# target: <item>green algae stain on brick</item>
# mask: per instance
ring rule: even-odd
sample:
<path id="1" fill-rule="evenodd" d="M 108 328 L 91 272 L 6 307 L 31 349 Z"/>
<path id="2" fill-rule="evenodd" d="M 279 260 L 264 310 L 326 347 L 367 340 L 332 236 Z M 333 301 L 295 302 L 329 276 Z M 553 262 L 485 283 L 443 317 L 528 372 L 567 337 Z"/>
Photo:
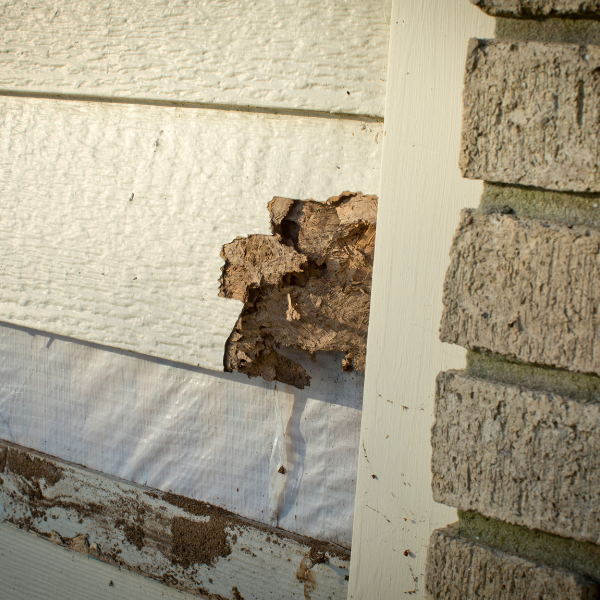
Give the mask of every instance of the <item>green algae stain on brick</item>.
<path id="1" fill-rule="evenodd" d="M 487 214 L 498 212 L 512 212 L 519 218 L 538 219 L 544 221 L 550 221 L 570 226 L 580 225 L 589 227 L 600 228 L 600 194 L 594 193 L 559 192 L 532 187 L 485 182 L 479 211 Z"/>
<path id="2" fill-rule="evenodd" d="M 554 567 L 560 567 L 582 574 L 600 583 L 600 546 L 586 542 L 581 542 L 487 518 L 474 512 L 458 511 L 459 521 L 451 527 L 454 534 L 482 543 L 502 551 Z"/>
<path id="3" fill-rule="evenodd" d="M 592 19 L 577 19 L 559 18 L 537 19 L 517 19 L 497 17 L 496 21 L 495 34 L 496 39 L 530 41 L 550 43 L 600 44 L 600 21 Z"/>
<path id="4" fill-rule="evenodd" d="M 524 363 L 515 359 L 483 351 L 470 350 L 467 355 L 467 366 L 466 371 L 468 375 L 501 383 L 522 386 L 532 390 L 556 394 L 583 402 L 600 402 L 600 377 L 593 374 L 574 373 L 564 369 L 559 369 L 547 366 Z"/>

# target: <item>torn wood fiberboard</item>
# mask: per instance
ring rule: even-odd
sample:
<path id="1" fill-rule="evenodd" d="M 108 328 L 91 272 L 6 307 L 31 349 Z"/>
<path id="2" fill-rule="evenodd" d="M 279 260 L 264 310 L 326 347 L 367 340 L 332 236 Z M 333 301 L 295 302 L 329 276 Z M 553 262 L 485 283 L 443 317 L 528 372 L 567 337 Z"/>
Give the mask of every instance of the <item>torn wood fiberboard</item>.
<path id="1" fill-rule="evenodd" d="M 77 97 L 86 96 L 144 101 L 215 104 L 244 108 L 248 106 L 343 113 L 383 117 L 391 0 L 349 0 L 323 3 L 319 0 L 260 2 L 241 0 L 191 2 L 184 0 L 157 2 L 138 0 L 40 0 L 33 2 L 0 2 L 0 90 L 30 94 L 35 93 Z"/>
<path id="2" fill-rule="evenodd" d="M 278 347 L 299 348 L 313 354 L 318 351 L 345 352 L 342 369 L 364 371 L 377 212 L 377 197 L 357 193 L 345 192 L 322 203 L 275 197 L 269 204 L 273 235 L 252 235 L 247 238 L 238 238 L 223 247 L 221 255 L 226 261 L 222 271 L 220 296 L 244 301 L 244 307 L 225 348 L 224 365 L 226 371 L 240 371 L 252 377 L 262 376 L 267 381 L 276 380 L 302 389 L 311 382 L 303 366 L 279 352 Z"/>
<path id="3" fill-rule="evenodd" d="M 266 589 L 273 598 L 320 600 L 346 598 L 349 553 L 337 546 L 298 536 L 240 518 L 220 508 L 184 497 L 138 486 L 0 441 L 0 520 L 34 532 L 54 542 L 106 562 L 147 576 L 182 590 L 216 600 L 264 600 Z"/>
<path id="4" fill-rule="evenodd" d="M 346 189 L 378 193 L 382 124 L 368 121 L 131 104 L 68 101 L 0 96 L 0 321 L 215 370 L 223 371 L 223 347 L 239 316 L 239 303 L 218 296 L 222 246 L 237 236 L 269 233 L 269 219 L 263 205 L 274 196 L 324 199 Z"/>

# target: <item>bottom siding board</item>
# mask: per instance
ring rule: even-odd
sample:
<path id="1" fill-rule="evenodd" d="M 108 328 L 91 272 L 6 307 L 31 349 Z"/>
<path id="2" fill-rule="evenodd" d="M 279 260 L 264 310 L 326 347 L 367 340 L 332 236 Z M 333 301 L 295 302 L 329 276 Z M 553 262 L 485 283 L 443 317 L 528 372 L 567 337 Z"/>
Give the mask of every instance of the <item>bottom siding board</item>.
<path id="1" fill-rule="evenodd" d="M 137 485 L 92 471 L 6 442 L 0 442 L 0 521 L 14 524 L 87 555 L 152 578 L 184 591 L 220 600 L 279 598 L 326 599 L 346 598 L 349 553 L 340 547 L 295 535 L 282 530 L 254 523 L 212 505 Z"/>
<path id="2" fill-rule="evenodd" d="M 147 578 L 96 560 L 90 557 L 49 542 L 32 533 L 28 533 L 8 524 L 0 524 L 0 596 L 12 600 L 63 600 L 67 598 L 79 598 L 84 596 L 88 600 L 116 600 L 116 598 L 126 598 L 130 600 L 190 600 L 197 597 L 169 587 Z"/>

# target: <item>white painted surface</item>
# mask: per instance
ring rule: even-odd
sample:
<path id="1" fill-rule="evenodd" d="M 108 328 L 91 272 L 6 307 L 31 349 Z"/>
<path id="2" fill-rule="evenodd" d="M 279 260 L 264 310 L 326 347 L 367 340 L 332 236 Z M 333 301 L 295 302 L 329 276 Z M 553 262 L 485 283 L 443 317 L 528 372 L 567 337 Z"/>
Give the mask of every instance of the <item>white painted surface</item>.
<path id="1" fill-rule="evenodd" d="M 362 373 L 342 373 L 340 354 L 318 353 L 316 362 L 302 361 L 313 379 L 310 387 L 302 390 L 248 378 L 240 374 L 222 374 L 55 337 L 43 333 L 0 325 L 0 439 L 16 443 L 108 474 L 224 507 L 240 516 L 347 547 L 351 544 L 363 381 Z M 280 405 L 285 417 L 280 421 L 275 406 Z M 284 475 L 276 472 L 283 463 L 288 472 Z M 269 506 L 275 507 L 274 520 L 270 519 Z"/>
<path id="2" fill-rule="evenodd" d="M 342 0 L 324 2 L 317 0 L 203 0 L 73 0 L 25 2 L 21 0 L 1 0 L 0 5 L 0 91 L 161 101 L 310 110 L 379 116 L 383 114 L 391 0 Z"/>
<path id="3" fill-rule="evenodd" d="M 0 320 L 45 331 L 216 370 L 222 370 L 224 346 L 242 307 L 240 302 L 217 297 L 222 245 L 249 233 L 270 233 L 267 204 L 274 195 L 322 200 L 347 190 L 378 194 L 382 124 L 332 118 L 302 117 L 218 110 L 10 97 L 0 98 Z"/>
<path id="4" fill-rule="evenodd" d="M 482 183 L 462 180 L 457 166 L 460 143 L 462 85 L 468 38 L 493 36 L 494 21 L 467 1 L 432 0 L 396 0 L 393 5 L 383 160 L 366 373 L 349 598 L 362 599 L 423 598 L 426 549 L 431 530 L 456 520 L 456 511 L 433 503 L 431 490 L 430 445 L 435 377 L 440 370 L 464 366 L 464 351 L 439 343 L 438 332 L 442 308 L 442 288 L 452 236 L 462 207 L 479 205 Z"/>
<path id="5" fill-rule="evenodd" d="M 322 545 L 319 550 L 327 553 L 328 562 L 307 565 L 306 558 L 315 541 L 298 536 L 291 536 L 280 530 L 258 526 L 254 523 L 228 515 L 216 514 L 200 505 L 196 514 L 174 504 L 167 495 L 48 457 L 44 457 L 61 471 L 61 479 L 53 485 L 42 479 L 38 482 L 44 498 L 37 507 L 31 507 L 29 491 L 35 482 L 25 473 L 13 470 L 9 459 L 2 475 L 4 482 L 0 489 L 0 520 L 22 525 L 83 553 L 94 552 L 100 559 L 169 583 L 191 592 L 217 595 L 224 600 L 237 600 L 234 589 L 246 600 L 307 600 L 342 600 L 346 598 L 349 557 L 347 552 L 332 545 Z M 176 518 L 188 532 L 196 524 L 209 522 L 209 532 L 196 531 L 198 544 L 212 560 L 205 561 L 193 551 L 186 556 L 200 558 L 187 565 L 171 558 L 181 558 L 183 547 L 190 539 L 178 538 L 173 523 Z M 211 543 L 221 538 L 232 551 L 226 555 L 211 550 Z M 308 581 L 298 577 L 298 570 L 303 564 L 311 569 Z M 132 542 L 128 539 L 127 528 L 137 525 L 139 537 Z M 46 546 L 46 551 L 52 555 L 52 546 Z M 15 565 L 20 566 L 18 558 L 12 557 Z M 24 450 L 30 459 L 35 453 Z M 80 590 L 86 583 L 79 582 Z M 0 588 L 0 598 L 5 599 Z"/>
<path id="6" fill-rule="evenodd" d="M 13 526 L 0 523 L 0 597 L 7 600 L 68 600 L 83 597 L 92 600 L 114 600 L 127 598 L 129 600 L 191 600 L 197 596 L 175 590 L 150 579 L 109 565 L 46 541 L 33 534 L 22 531 Z"/>

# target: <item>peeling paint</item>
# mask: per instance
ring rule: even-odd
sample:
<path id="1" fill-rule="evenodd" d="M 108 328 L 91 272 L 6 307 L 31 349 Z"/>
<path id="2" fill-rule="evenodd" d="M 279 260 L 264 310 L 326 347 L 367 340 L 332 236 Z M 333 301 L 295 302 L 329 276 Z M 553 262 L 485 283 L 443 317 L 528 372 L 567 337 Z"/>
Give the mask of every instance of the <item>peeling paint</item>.
<path id="1" fill-rule="evenodd" d="M 174 587 L 215 600 L 261 600 L 263 588 L 262 572 L 276 570 L 282 576 L 272 585 L 279 597 L 300 598 L 307 592 L 313 598 L 346 598 L 347 585 L 343 575 L 348 574 L 349 553 L 343 548 L 244 519 L 222 508 L 200 501 L 135 485 L 99 474 L 5 442 L 0 442 L 0 519 L 35 533 L 55 543 L 103 561 L 153 578 Z M 307 587 L 298 585 L 297 566 L 300 560 L 312 572 L 306 576 Z M 315 576 L 319 582 L 318 594 L 311 593 L 312 580 Z"/>
<path id="2" fill-rule="evenodd" d="M 0 458 L 0 470 L 4 470 L 5 466 L 15 474 L 33 484 L 39 484 L 40 479 L 44 479 L 47 486 L 54 486 L 62 477 L 62 470 L 46 460 L 41 459 L 13 449 L 6 448 L 5 459 Z"/>
<path id="3" fill-rule="evenodd" d="M 315 575 L 311 570 L 316 564 L 327 564 L 329 561 L 326 554 L 324 552 L 320 552 L 316 547 L 311 547 L 309 553 L 301 559 L 300 567 L 297 569 L 296 576 L 297 579 L 304 584 L 303 594 L 304 593 L 305 600 L 311 600 L 311 595 L 316 588 L 317 582 Z"/>
<path id="4" fill-rule="evenodd" d="M 313 355 L 318 351 L 345 352 L 342 369 L 364 371 L 376 226 L 377 197 L 359 193 L 345 192 L 322 203 L 311 200 L 294 200 L 275 196 L 268 205 L 271 216 L 272 235 L 252 235 L 247 238 L 238 238 L 222 247 L 221 257 L 225 260 L 220 281 L 220 296 L 237 299 L 244 303 L 241 314 L 226 344 L 224 359 L 225 372 L 240 371 L 251 377 L 261 376 L 268 381 L 276 380 L 302 389 L 310 383 L 310 377 L 299 363 L 284 356 L 278 349 L 288 347 L 299 348 Z"/>
<path id="5" fill-rule="evenodd" d="M 225 523 L 214 522 L 214 518 L 206 522 L 197 522 L 181 517 L 174 517 L 171 522 L 172 541 L 171 548 L 172 556 L 170 560 L 186 569 L 192 565 L 197 564 L 213 565 L 217 557 L 227 557 L 232 551 L 225 530 Z"/>

